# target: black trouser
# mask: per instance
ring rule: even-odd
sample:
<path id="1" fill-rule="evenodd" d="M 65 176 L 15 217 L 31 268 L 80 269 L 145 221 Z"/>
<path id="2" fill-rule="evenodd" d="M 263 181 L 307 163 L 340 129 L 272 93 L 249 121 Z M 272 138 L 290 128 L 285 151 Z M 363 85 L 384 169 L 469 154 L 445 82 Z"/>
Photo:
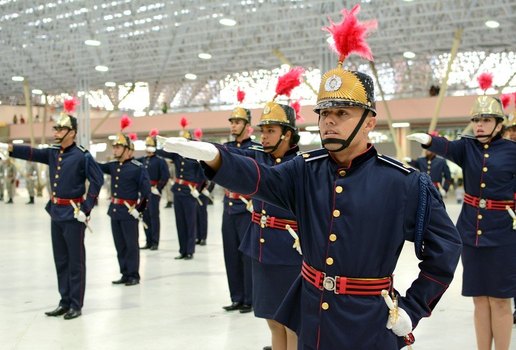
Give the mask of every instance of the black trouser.
<path id="1" fill-rule="evenodd" d="M 139 221 L 135 219 L 123 220 L 119 220 L 111 219 L 111 224 L 114 241 L 117 252 L 117 256 L 120 268 L 120 271 L 124 279 L 133 278 L 140 279 L 139 270 L 139 262 L 140 258 L 139 254 L 138 235 L 138 225 Z"/>

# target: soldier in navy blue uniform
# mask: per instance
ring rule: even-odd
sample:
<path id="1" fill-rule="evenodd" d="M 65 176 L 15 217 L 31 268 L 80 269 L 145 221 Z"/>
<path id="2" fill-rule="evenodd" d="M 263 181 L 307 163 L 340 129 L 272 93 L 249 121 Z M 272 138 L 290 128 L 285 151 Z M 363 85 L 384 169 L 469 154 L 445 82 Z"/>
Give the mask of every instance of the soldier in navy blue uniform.
<path id="1" fill-rule="evenodd" d="M 271 331 L 272 339 L 272 349 L 281 350 L 297 349 L 297 338 L 296 333 L 274 320 L 274 316 L 290 287 L 301 271 L 302 258 L 298 240 L 294 238 L 297 234 L 297 224 L 296 219 L 292 212 L 257 199 L 252 199 L 252 223 L 242 241 L 240 248 L 246 255 L 252 258 L 253 292 L 253 306 L 255 317 L 265 318 Z M 299 139 L 296 126 L 296 113 L 292 107 L 272 101 L 266 104 L 258 125 L 261 129 L 261 139 L 262 147 L 255 146 L 243 151 L 227 148 L 231 152 L 244 155 L 255 159 L 258 163 L 276 166 L 295 157 L 300 148 L 296 145 Z"/>
<path id="2" fill-rule="evenodd" d="M 428 150 L 425 150 L 425 156 L 418 158 L 414 161 L 409 163 L 411 165 L 415 168 L 422 172 L 427 173 L 430 177 L 433 183 L 439 191 L 442 197 L 444 198 L 449 189 L 451 182 L 451 175 L 450 170 L 445 159 L 436 156 L 436 154 Z"/>
<path id="3" fill-rule="evenodd" d="M 297 220 L 303 259 L 301 276 L 295 281 L 274 318 L 296 332 L 299 337 L 299 349 L 335 350 L 340 349 L 398 349 L 413 341 L 410 333 L 422 317 L 428 317 L 451 281 L 459 258 L 461 247 L 460 236 L 446 212 L 439 194 L 426 174 L 418 172 L 389 157 L 378 154 L 374 146 L 368 143 L 368 134 L 376 125 L 373 80 L 361 72 L 344 70 L 341 64 L 348 53 L 341 53 L 340 66 L 323 74 L 315 112 L 319 114 L 319 130 L 324 148 L 304 153 L 290 161 L 271 167 L 250 158 L 232 154 L 223 147 L 211 144 L 187 143 L 171 138 L 164 143 L 164 148 L 205 161 L 207 175 L 222 186 L 293 212 Z M 414 242 L 421 272 L 403 297 L 395 288 L 392 276 L 405 241 Z M 343 11 L 343 24 L 335 24 L 329 29 L 346 24 L 356 33 L 368 31 L 354 29 L 353 24 L 363 25 L 354 18 L 359 9 L 358 5 L 351 12 Z M 341 30 L 342 36 L 353 38 L 346 30 Z"/>
<path id="4" fill-rule="evenodd" d="M 181 260 L 191 260 L 195 251 L 195 243 L 198 229 L 197 222 L 198 206 L 202 203 L 199 198 L 202 185 L 206 179 L 200 164 L 197 160 L 185 158 L 175 153 L 166 152 L 158 149 L 157 154 L 163 157 L 171 159 L 175 165 L 176 177 L 172 190 L 174 197 L 174 208 L 179 244 L 179 255 L 174 259 Z M 191 140 L 191 134 L 188 130 L 183 130 L 181 136 Z"/>
<path id="5" fill-rule="evenodd" d="M 99 165 L 105 174 L 111 175 L 111 203 L 108 210 L 108 214 L 111 218 L 111 227 L 121 274 L 121 278 L 111 282 L 115 284 L 124 284 L 128 286 L 136 285 L 140 282 L 139 265 L 140 261 L 138 239 L 138 225 L 147 204 L 150 193 L 150 182 L 148 173 L 143 164 L 133 158 L 133 144 L 128 136 L 119 133 L 113 144 L 114 161 Z"/>
<path id="6" fill-rule="evenodd" d="M 226 311 L 231 311 L 240 310 L 241 313 L 252 312 L 252 268 L 251 259 L 240 251 L 239 247 L 251 221 L 251 197 L 238 193 L 227 190 L 225 189 L 223 218 L 222 219 L 222 234 L 225 265 L 231 301 L 231 304 L 223 307 Z M 246 149 L 252 146 L 259 146 L 259 144 L 251 140 L 248 129 L 251 122 L 251 113 L 249 109 L 239 106 L 233 109 L 229 118 L 231 135 L 235 139 L 224 144 L 227 148 Z M 241 104 L 246 95 L 240 89 L 237 94 L 237 99 Z"/>
<path id="7" fill-rule="evenodd" d="M 170 175 L 166 161 L 161 157 L 156 155 L 156 140 L 157 130 L 152 130 L 145 142 L 147 155 L 139 159 L 146 169 L 149 175 L 151 187 L 151 192 L 146 210 L 143 213 L 143 222 L 147 225 L 144 227 L 146 238 L 146 245 L 140 249 L 158 250 L 160 235 L 160 210 L 159 205 L 163 189 L 169 180 Z"/>
<path id="8" fill-rule="evenodd" d="M 12 157 L 48 164 L 51 183 L 51 197 L 45 208 L 51 217 L 51 228 L 52 244 L 58 282 L 58 287 L 61 298 L 57 309 L 44 313 L 49 316 L 59 316 L 64 315 L 64 319 L 72 319 L 81 316 L 85 291 L 86 275 L 84 236 L 88 218 L 94 206 L 103 183 L 103 175 L 97 164 L 89 152 L 84 148 L 75 144 L 75 138 L 77 131 L 77 121 L 75 117 L 63 113 L 54 126 L 54 138 L 58 144 L 42 149 L 33 148 L 22 145 L 9 145 L 9 150 Z M 86 191 L 86 181 L 90 182 Z"/>
<path id="9" fill-rule="evenodd" d="M 506 207 L 514 209 L 516 197 L 516 143 L 501 137 L 504 115 L 499 99 L 484 95 L 478 97 L 471 113 L 474 137 L 465 136 L 455 141 L 449 141 L 445 138 L 422 134 L 411 134 L 408 138 L 422 143 L 424 147 L 458 164 L 463 171 L 465 194 L 463 206 L 457 224 L 464 245 L 462 253 L 463 275 L 462 294 L 473 298 L 475 308 L 474 317 L 478 349 L 491 349 L 491 345 L 494 341 L 496 349 L 509 349 L 513 319 L 510 299 L 516 295 L 516 234 L 513 220 L 508 212 Z"/>

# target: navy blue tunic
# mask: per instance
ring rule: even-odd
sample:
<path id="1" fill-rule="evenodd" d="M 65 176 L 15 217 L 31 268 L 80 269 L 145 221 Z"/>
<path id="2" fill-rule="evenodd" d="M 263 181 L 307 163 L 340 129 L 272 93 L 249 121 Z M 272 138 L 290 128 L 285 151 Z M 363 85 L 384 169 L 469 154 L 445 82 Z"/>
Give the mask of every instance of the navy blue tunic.
<path id="1" fill-rule="evenodd" d="M 404 167 L 394 159 L 379 155 L 372 146 L 354 159 L 349 167 L 341 166 L 323 149 L 310 152 L 274 167 L 262 165 L 252 159 L 232 154 L 220 146 L 222 165 L 216 174 L 207 167 L 205 172 L 217 183 L 238 192 L 247 194 L 293 212 L 298 222 L 304 261 L 329 276 L 342 276 L 358 278 L 380 278 L 392 275 L 404 243 L 415 239 L 416 216 L 420 193 L 420 177 L 428 176 Z M 402 340 L 385 327 L 388 316 L 388 310 L 382 296 L 365 296 L 339 295 L 325 289 L 321 290 L 298 277 L 274 318 L 297 332 L 301 346 L 324 350 L 347 349 L 397 349 L 403 346 Z M 429 202 L 425 217 L 424 246 L 420 268 L 421 272 L 404 297 L 399 297 L 399 304 L 410 316 L 414 326 L 424 317 L 429 315 L 453 278 L 461 248 L 460 236 L 447 214 L 438 193 L 431 187 L 425 189 Z"/>

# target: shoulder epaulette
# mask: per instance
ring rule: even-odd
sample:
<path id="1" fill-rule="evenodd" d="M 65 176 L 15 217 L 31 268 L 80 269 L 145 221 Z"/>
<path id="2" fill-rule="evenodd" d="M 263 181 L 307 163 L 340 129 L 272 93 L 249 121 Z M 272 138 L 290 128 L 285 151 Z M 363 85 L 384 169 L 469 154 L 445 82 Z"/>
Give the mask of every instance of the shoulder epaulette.
<path id="1" fill-rule="evenodd" d="M 143 166 L 143 164 L 137 160 L 133 159 L 132 158 L 131 163 L 132 163 L 136 165 L 137 166 Z"/>
<path id="2" fill-rule="evenodd" d="M 402 171 L 407 174 L 408 174 L 413 172 L 417 170 L 408 165 L 402 163 L 396 159 L 386 156 L 382 154 L 378 154 L 377 157 L 380 160 Z"/>
<path id="3" fill-rule="evenodd" d="M 259 145 L 253 145 L 248 148 L 250 150 L 259 151 L 263 152 L 264 150 L 263 151 L 263 146 Z"/>
<path id="4" fill-rule="evenodd" d="M 298 152 L 298 156 L 300 156 L 306 161 L 304 162 L 308 162 L 328 157 L 328 151 L 323 148 L 319 148 L 321 149 L 317 149 L 304 152 Z"/>
<path id="5" fill-rule="evenodd" d="M 83 152 L 88 152 L 88 151 L 84 146 L 80 145 L 76 146 Z"/>

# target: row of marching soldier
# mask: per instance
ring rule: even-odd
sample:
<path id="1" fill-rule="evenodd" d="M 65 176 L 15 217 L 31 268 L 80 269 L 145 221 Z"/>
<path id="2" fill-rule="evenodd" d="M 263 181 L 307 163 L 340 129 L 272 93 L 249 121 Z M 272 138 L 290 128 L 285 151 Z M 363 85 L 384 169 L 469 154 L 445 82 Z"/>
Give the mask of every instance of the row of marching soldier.
<path id="1" fill-rule="evenodd" d="M 466 195 L 457 227 L 450 220 L 439 192 L 429 175 L 377 152 L 367 137 L 377 123 L 373 79 L 366 74 L 345 69 L 342 64 L 351 53 L 373 59 L 364 37 L 376 26 L 376 21 L 360 22 L 357 18 L 359 5 L 343 12 L 342 22 L 325 28 L 332 34 L 338 59 L 338 66 L 323 74 L 315 108 L 323 148 L 297 154 L 296 108 L 275 101 L 279 95 L 288 95 L 300 82 L 301 69 L 295 68 L 279 79 L 274 99 L 265 105 L 259 123 L 262 145 L 252 145 L 244 135 L 251 116 L 245 109 L 235 109 L 229 120 L 237 140 L 225 145 L 196 141 L 188 137 L 162 139 L 163 149 L 158 153 L 173 160 L 177 170 L 174 199 L 181 260 L 192 260 L 195 247 L 191 216 L 196 210 L 206 178 L 226 188 L 223 224 L 223 240 L 231 303 L 224 310 L 246 312 L 254 310 L 256 316 L 266 319 L 272 335 L 272 348 L 276 350 L 397 349 L 414 343 L 413 330 L 422 318 L 430 315 L 451 282 L 461 253 L 464 270 L 462 295 L 473 297 L 478 349 L 489 349 L 494 341 L 496 349 L 509 349 L 512 321 L 510 298 L 516 296 L 516 260 L 513 253 L 516 244 L 514 207 L 516 182 L 516 143 L 501 138 L 505 116 L 500 100 L 487 96 L 479 96 L 472 115 L 474 136 L 452 141 L 427 134 L 413 134 L 408 137 L 431 151 L 455 161 L 464 171 Z M 50 163 L 54 191 L 48 207 L 52 218 L 52 233 L 61 300 L 57 309 L 46 313 L 50 316 L 64 315 L 68 319 L 80 316 L 84 290 L 71 281 L 83 282 L 84 261 L 64 262 L 59 249 L 71 246 L 84 252 L 84 230 L 88 228 L 88 217 L 102 182 L 101 171 L 108 172 L 118 180 L 112 183 L 112 202 L 110 208 L 113 233 L 131 231 L 131 242 L 122 241 L 118 252 L 122 278 L 117 282 L 133 285 L 140 281 L 123 254 L 135 250 L 134 226 L 145 208 L 152 183 L 142 163 L 132 160 L 130 138 L 124 134 L 115 148 L 116 162 L 99 166 L 86 151 L 73 143 L 76 127 L 73 116 L 65 116 L 63 124 L 57 124 L 56 137 L 62 145 L 45 150 L 34 150 L 25 146 L 0 144 L 11 156 Z M 420 272 L 405 294 L 396 289 L 393 274 L 405 241 L 413 242 Z M 58 178 L 65 169 L 78 175 L 72 188 Z M 86 178 L 90 183 L 87 195 L 83 185 Z M 71 242 L 68 232 L 79 232 Z M 188 214 L 190 219 L 183 223 L 180 218 Z M 125 218 L 131 221 L 131 225 L 120 224 Z M 125 209 L 123 219 L 115 213 Z M 146 243 L 152 247 L 152 237 Z"/>

